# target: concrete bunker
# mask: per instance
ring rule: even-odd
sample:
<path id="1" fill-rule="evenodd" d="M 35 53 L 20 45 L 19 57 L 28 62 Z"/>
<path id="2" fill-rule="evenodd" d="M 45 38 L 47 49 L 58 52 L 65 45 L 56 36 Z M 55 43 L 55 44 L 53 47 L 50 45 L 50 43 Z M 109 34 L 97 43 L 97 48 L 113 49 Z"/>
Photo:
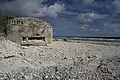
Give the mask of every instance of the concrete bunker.
<path id="1" fill-rule="evenodd" d="M 26 17 L 21 17 L 17 18 L 11 19 L 7 27 L 8 27 L 7 34 L 7 38 L 12 41 L 13 41 L 22 45 L 45 45 L 50 44 L 52 43 L 53 35 L 53 31 L 52 26 L 48 23 L 44 21 L 34 18 Z"/>

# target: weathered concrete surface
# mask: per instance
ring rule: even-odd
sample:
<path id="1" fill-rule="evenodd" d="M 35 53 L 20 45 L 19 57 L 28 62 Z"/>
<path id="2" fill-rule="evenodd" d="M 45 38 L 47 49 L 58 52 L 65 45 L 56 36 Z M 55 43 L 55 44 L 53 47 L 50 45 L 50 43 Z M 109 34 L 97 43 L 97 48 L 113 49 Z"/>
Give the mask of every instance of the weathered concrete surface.
<path id="1" fill-rule="evenodd" d="M 21 17 L 17 18 L 11 19 L 8 25 L 7 36 L 8 39 L 13 41 L 22 45 L 44 45 L 51 44 L 52 42 L 53 35 L 53 31 L 52 26 L 48 23 L 44 21 L 33 18 L 27 17 Z"/>

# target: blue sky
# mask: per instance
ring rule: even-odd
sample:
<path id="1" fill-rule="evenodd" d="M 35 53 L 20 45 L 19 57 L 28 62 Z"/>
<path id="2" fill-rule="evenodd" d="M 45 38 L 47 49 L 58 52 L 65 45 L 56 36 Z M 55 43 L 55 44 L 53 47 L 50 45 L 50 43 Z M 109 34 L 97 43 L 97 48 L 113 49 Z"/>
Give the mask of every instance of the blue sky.
<path id="1" fill-rule="evenodd" d="M 5 12 L 10 12 L 15 14 L 18 16 L 30 16 L 45 20 L 52 24 L 54 29 L 54 35 L 57 36 L 105 36 L 120 37 L 120 0 L 1 0 L 0 3 L 0 9 Z"/>

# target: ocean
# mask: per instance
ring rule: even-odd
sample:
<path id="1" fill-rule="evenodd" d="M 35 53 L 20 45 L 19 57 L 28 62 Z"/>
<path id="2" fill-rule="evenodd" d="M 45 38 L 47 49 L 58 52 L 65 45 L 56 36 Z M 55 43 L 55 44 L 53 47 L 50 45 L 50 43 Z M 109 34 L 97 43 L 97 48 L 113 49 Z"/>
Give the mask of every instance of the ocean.
<path id="1" fill-rule="evenodd" d="M 54 36 L 54 39 L 58 39 L 71 40 L 78 40 L 91 41 L 98 41 L 111 42 L 120 42 L 120 37 L 86 37 L 72 36 Z"/>

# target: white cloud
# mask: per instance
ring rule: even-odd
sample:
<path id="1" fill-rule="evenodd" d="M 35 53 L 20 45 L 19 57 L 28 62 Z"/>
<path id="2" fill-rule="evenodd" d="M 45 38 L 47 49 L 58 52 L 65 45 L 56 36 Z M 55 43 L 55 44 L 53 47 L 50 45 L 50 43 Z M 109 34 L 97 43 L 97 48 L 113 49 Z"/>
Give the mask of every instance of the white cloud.
<path id="1" fill-rule="evenodd" d="M 114 0 L 112 4 L 113 6 L 116 10 L 116 11 L 120 11 L 120 0 L 115 0 L 115 2 Z"/>
<path id="2" fill-rule="evenodd" d="M 23 16 L 28 16 L 41 17 L 48 16 L 53 17 L 57 17 L 58 13 L 62 12 L 64 10 L 65 6 L 66 5 L 62 4 L 54 3 L 54 4 L 49 6 L 45 5 L 42 4 L 43 0 L 13 0 L 15 1 L 6 2 L 1 5 L 1 9 L 4 11 L 9 11 L 13 13 L 20 14 L 25 15 Z"/>
<path id="3" fill-rule="evenodd" d="M 83 24 L 85 25 L 81 25 L 80 29 L 84 31 L 89 31 L 98 32 L 99 30 L 100 29 L 96 29 L 89 26 L 88 24 Z"/>
<path id="4" fill-rule="evenodd" d="M 78 18 L 79 21 L 83 23 L 88 23 L 93 21 L 97 19 L 101 19 L 105 17 L 105 15 L 102 15 L 94 13 L 80 13 L 77 18 Z"/>
<path id="5" fill-rule="evenodd" d="M 96 1 L 94 0 L 82 0 L 83 4 L 90 5 L 94 3 Z"/>
<path id="6" fill-rule="evenodd" d="M 104 25 L 104 32 L 120 32 L 120 23 L 115 23 L 109 22 L 105 22 Z"/>
<path id="7" fill-rule="evenodd" d="M 83 25 L 79 28 L 82 30 L 88 30 L 89 26 L 86 24 Z"/>

